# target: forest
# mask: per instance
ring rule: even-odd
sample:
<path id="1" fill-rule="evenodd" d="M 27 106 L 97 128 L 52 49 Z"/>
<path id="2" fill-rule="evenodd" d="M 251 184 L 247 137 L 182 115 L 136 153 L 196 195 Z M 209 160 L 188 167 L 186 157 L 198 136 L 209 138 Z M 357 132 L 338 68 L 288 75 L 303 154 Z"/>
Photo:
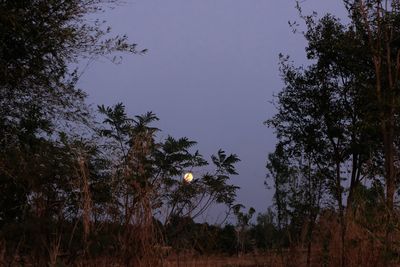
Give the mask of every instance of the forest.
<path id="1" fill-rule="evenodd" d="M 151 111 L 140 115 L 129 115 L 124 102 L 108 106 L 100 104 L 95 108 L 87 104 L 87 93 L 77 85 L 82 73 L 82 62 L 94 62 L 102 57 L 117 62 L 120 57 L 146 56 L 148 50 L 129 40 L 128 36 L 114 34 L 107 22 L 93 17 L 122 2 L 115 0 L 0 0 L 0 266 L 308 266 L 399 266 L 400 260 L 399 169 L 400 69 L 400 0 L 339 0 L 348 12 L 346 20 L 331 14 L 306 14 L 297 1 L 298 22 L 290 23 L 291 30 L 305 37 L 307 64 L 298 66 L 289 55 L 279 54 L 280 74 L 284 85 L 274 99 L 276 114 L 265 118 L 264 124 L 275 131 L 277 143 L 273 152 L 266 155 L 265 186 L 273 191 L 273 205 L 260 212 L 241 204 L 236 196 L 240 187 L 232 183 L 232 177 L 238 175 L 237 166 L 240 156 L 217 147 L 212 156 L 203 156 L 197 148 L 197 142 L 187 137 L 164 136 L 158 126 L 159 117 Z M 215 223 L 202 220 L 204 214 L 216 207 L 223 209 L 226 216 Z M 230 263 L 212 263 L 213 256 L 238 260 Z M 182 178 L 188 173 L 194 173 L 195 179 L 188 181 Z M 194 259 L 211 259 L 205 264 L 195 264 Z"/>

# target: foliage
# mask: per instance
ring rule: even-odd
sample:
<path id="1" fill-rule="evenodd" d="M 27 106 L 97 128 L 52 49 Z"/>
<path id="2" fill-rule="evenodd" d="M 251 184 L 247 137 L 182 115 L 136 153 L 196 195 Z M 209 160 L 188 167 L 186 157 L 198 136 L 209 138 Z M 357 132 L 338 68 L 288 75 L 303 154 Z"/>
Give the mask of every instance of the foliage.
<path id="1" fill-rule="evenodd" d="M 393 177 L 395 170 L 395 152 L 397 148 L 398 110 L 396 90 L 398 86 L 397 82 L 398 64 L 394 59 L 398 56 L 398 44 L 396 34 L 398 27 L 398 1 L 375 1 L 344 1 L 349 12 L 350 24 L 344 24 L 337 18 L 328 14 L 317 20 L 316 15 L 304 16 L 299 5 L 300 15 L 306 26 L 306 30 L 303 34 L 307 42 L 306 52 L 309 63 L 306 67 L 295 67 L 289 57 L 281 56 L 281 73 L 285 86 L 277 96 L 277 114 L 265 122 L 269 126 L 275 128 L 278 141 L 275 151 L 269 155 L 267 167 L 275 189 L 274 202 L 277 212 L 278 228 L 288 236 L 290 246 L 297 247 L 307 246 L 307 266 L 311 266 L 312 248 L 313 240 L 318 237 L 329 254 L 330 247 L 322 240 L 327 240 L 321 232 L 323 229 L 339 240 L 339 252 L 334 259 L 337 265 L 346 266 L 351 262 L 348 250 L 356 242 L 360 247 L 365 240 L 359 237 L 354 231 L 367 232 L 376 240 L 385 240 L 386 252 L 394 250 L 389 245 L 391 241 L 397 216 L 393 210 L 393 195 L 397 188 Z M 336 233 L 325 228 L 326 220 L 329 216 L 336 221 Z M 388 211 L 386 219 L 382 219 L 375 207 L 379 207 Z M 373 198 L 374 206 L 365 207 Z M 386 235 L 381 229 L 386 224 Z M 387 186 L 384 194 L 381 185 Z M 389 263 L 384 255 L 385 264 Z"/>
<path id="2" fill-rule="evenodd" d="M 137 45 L 129 42 L 127 36 L 113 36 L 106 22 L 93 19 L 106 9 L 119 4 L 119 0 L 25 1 L 7 1 L 0 1 L 0 188 L 0 265 L 26 264 L 37 266 L 54 266 L 62 262 L 68 265 L 75 265 L 91 258 L 106 254 L 125 264 L 157 264 L 158 258 L 151 255 L 154 246 L 161 246 L 166 239 L 165 226 L 170 227 L 173 218 L 197 218 L 215 204 L 226 205 L 228 214 L 234 204 L 238 187 L 229 183 L 231 175 L 237 174 L 234 166 L 239 160 L 237 156 L 220 150 L 210 159 L 216 171 L 201 175 L 201 168 L 209 164 L 194 147 L 197 143 L 185 137 L 176 139 L 170 136 L 161 141 L 157 135 L 161 131 L 151 125 L 159 119 L 151 112 L 131 118 L 127 115 L 123 103 L 111 107 L 99 106 L 99 114 L 92 113 L 85 103 L 86 94 L 77 87 L 77 82 L 84 69 L 78 68 L 103 56 L 117 63 L 119 53 L 142 54 L 147 50 L 138 50 Z M 195 172 L 195 180 L 189 184 L 182 182 L 182 174 L 188 170 Z M 213 226 L 206 226 L 201 250 L 211 249 L 204 246 Z M 102 123 L 96 123 L 94 118 L 101 116 L 105 119 Z"/>

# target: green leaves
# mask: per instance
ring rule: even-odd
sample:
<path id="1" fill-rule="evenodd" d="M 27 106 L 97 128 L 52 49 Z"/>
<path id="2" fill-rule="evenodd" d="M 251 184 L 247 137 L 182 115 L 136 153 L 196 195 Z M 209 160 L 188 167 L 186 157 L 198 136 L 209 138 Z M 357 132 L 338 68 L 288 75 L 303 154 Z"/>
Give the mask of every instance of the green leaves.
<path id="1" fill-rule="evenodd" d="M 140 116 L 136 116 L 132 119 L 127 116 L 124 105 L 120 103 L 112 107 L 99 106 L 99 112 L 105 116 L 103 123 L 109 127 L 100 129 L 100 133 L 104 136 L 117 142 L 122 152 L 116 168 L 121 169 L 120 173 L 127 173 L 125 178 L 121 179 L 122 183 L 121 187 L 126 189 L 128 194 L 134 196 L 138 194 L 138 190 L 145 190 L 152 198 L 158 211 L 166 208 L 170 214 L 163 215 L 168 219 L 172 216 L 181 216 L 185 214 L 191 214 L 195 217 L 203 213 L 212 205 L 216 203 L 231 206 L 235 200 L 238 187 L 228 183 L 231 175 L 237 175 L 235 165 L 240 159 L 234 154 L 227 155 L 221 148 L 216 154 L 210 157 L 216 169 L 214 173 L 198 174 L 199 169 L 209 164 L 198 151 L 193 149 L 197 143 L 186 137 L 176 138 L 169 136 L 163 140 L 155 142 L 155 134 L 160 130 L 150 125 L 158 119 L 154 113 L 150 112 Z M 189 183 L 184 182 L 182 177 L 185 172 L 194 170 L 195 179 Z M 137 186 L 131 185 L 137 182 Z"/>
<path id="2" fill-rule="evenodd" d="M 105 107 L 104 105 L 98 106 L 98 110 L 100 114 L 102 114 L 106 116 L 102 123 L 109 125 L 113 128 L 113 130 L 107 129 L 101 129 L 100 134 L 107 137 L 111 137 L 118 140 L 122 139 L 124 135 L 125 136 L 129 135 L 132 130 L 132 124 L 133 120 L 127 117 L 125 111 L 125 107 L 121 102 L 112 107 Z"/>
<path id="3" fill-rule="evenodd" d="M 377 144 L 380 139 L 370 138 L 374 135 L 369 126 L 376 124 L 377 119 L 372 119 L 375 112 L 365 106 L 372 106 L 375 100 L 366 91 L 366 84 L 372 81 L 370 54 L 362 38 L 350 27 L 341 23 L 340 20 L 329 14 L 318 20 L 312 19 L 306 20 L 307 31 L 303 34 L 308 42 L 306 50 L 308 59 L 312 60 L 307 67 L 295 67 L 288 57 L 281 57 L 281 72 L 285 86 L 277 97 L 277 114 L 265 123 L 275 129 L 279 140 L 274 153 L 270 154 L 268 160 L 269 177 L 272 178 L 275 189 L 274 201 L 278 211 L 277 218 L 281 227 L 289 227 L 292 235 L 299 235 L 302 225 L 307 221 L 315 221 L 322 206 L 334 200 L 339 213 L 343 217 L 345 194 L 351 195 L 365 170 L 361 167 L 371 155 L 359 149 L 364 144 Z"/>
<path id="4" fill-rule="evenodd" d="M 212 162 L 216 165 L 217 169 L 217 173 L 227 173 L 232 175 L 236 175 L 237 173 L 235 169 L 234 164 L 240 161 L 236 154 L 232 154 L 227 157 L 227 156 L 224 151 L 220 149 L 217 153 L 217 155 L 213 155 L 211 156 Z"/>

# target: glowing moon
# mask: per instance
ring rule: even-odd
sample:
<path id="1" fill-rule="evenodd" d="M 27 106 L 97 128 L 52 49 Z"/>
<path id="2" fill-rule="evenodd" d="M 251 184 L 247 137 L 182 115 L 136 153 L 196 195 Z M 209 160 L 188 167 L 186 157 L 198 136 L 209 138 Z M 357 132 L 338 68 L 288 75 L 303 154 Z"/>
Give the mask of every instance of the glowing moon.
<path id="1" fill-rule="evenodd" d="M 193 174 L 190 172 L 186 173 L 185 173 L 183 178 L 185 179 L 183 180 L 189 183 L 193 180 Z"/>

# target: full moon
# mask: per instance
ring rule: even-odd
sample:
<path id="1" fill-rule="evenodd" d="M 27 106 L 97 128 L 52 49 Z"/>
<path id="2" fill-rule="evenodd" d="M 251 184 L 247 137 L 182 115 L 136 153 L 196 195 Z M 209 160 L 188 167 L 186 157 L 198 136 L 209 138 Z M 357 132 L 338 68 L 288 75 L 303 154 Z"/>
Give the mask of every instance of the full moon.
<path id="1" fill-rule="evenodd" d="M 186 173 L 185 173 L 183 178 L 185 179 L 183 180 L 189 183 L 193 180 L 193 174 L 190 172 Z"/>

